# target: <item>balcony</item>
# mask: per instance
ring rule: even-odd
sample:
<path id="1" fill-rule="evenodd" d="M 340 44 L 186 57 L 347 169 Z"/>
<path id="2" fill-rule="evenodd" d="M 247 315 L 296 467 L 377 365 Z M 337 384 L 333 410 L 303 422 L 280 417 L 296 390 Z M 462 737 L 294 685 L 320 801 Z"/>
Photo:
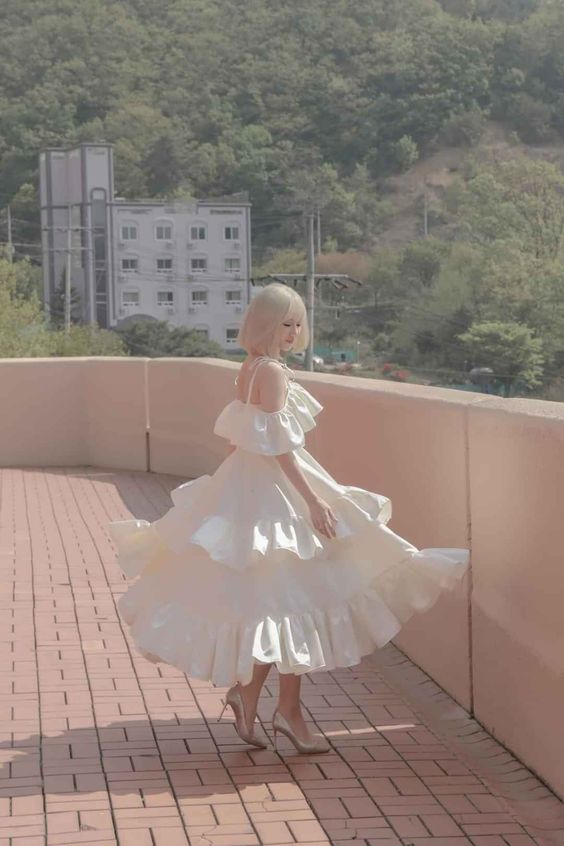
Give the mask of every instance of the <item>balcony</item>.
<path id="1" fill-rule="evenodd" d="M 133 515 L 153 521 L 169 507 L 168 492 L 182 480 L 213 472 L 226 454 L 226 444 L 211 433 L 215 417 L 231 397 L 237 365 L 214 359 L 115 359 L 6 360 L 0 361 L 0 452 L 2 629 L 0 843 L 105 844 L 220 846 L 298 843 L 350 846 L 519 846 L 564 842 L 564 702 L 564 564 L 560 538 L 564 495 L 564 406 L 554 403 L 500 399 L 454 391 L 302 372 L 297 375 L 325 406 L 307 448 L 339 481 L 389 494 L 394 504 L 393 530 L 421 546 L 472 546 L 472 573 L 459 590 L 407 625 L 395 643 L 351 669 L 312 674 L 304 681 L 304 701 L 312 719 L 335 747 L 327 756 L 299 757 L 289 749 L 252 751 L 237 739 L 230 721 L 216 723 L 222 692 L 164 665 L 149 664 L 135 652 L 116 612 L 115 598 L 126 589 L 107 530 L 108 521 Z M 273 672 L 260 703 L 259 717 L 268 734 L 277 683 Z"/>

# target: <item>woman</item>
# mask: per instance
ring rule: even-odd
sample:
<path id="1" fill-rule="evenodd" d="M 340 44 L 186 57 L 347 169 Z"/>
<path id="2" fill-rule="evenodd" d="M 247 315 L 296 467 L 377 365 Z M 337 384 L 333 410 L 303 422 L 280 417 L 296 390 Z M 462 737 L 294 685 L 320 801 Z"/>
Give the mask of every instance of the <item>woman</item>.
<path id="1" fill-rule="evenodd" d="M 234 449 L 212 476 L 205 475 L 172 491 L 173 508 L 153 524 L 136 519 L 112 523 L 111 528 L 126 575 L 141 575 L 119 603 L 138 648 L 152 660 L 169 662 L 191 676 L 230 688 L 223 702 L 233 709 L 237 733 L 252 746 L 265 747 L 253 730 L 260 691 L 274 663 L 279 671 L 279 700 L 273 718 L 273 732 L 287 735 L 299 752 L 325 752 L 330 748 L 324 738 L 311 735 L 300 708 L 300 685 L 302 673 L 355 665 L 365 655 L 389 642 L 413 613 L 430 607 L 443 589 L 452 587 L 467 570 L 467 550 L 433 549 L 420 551 L 387 528 L 392 506 L 385 496 L 336 482 L 304 448 L 304 432 L 313 428 L 322 405 L 294 379 L 282 358 L 291 350 L 304 351 L 309 339 L 304 302 L 294 290 L 276 282 L 262 289 L 246 309 L 238 340 L 248 354 L 236 381 L 237 394 L 217 418 L 213 432 L 230 441 Z"/>

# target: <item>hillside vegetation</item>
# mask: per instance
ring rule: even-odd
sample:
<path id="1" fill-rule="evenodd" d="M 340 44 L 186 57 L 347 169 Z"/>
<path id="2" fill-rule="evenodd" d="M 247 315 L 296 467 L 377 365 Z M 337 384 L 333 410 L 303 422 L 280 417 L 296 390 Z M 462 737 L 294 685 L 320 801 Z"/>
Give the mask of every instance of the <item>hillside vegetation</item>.
<path id="1" fill-rule="evenodd" d="M 366 246 L 385 223 L 389 205 L 379 189 L 383 177 L 409 168 L 437 137 L 473 143 L 486 113 L 514 128 L 526 141 L 541 142 L 562 131 L 564 121 L 564 9 L 558 0 L 393 0 L 278 0 L 140 0 L 3 0 L 3 56 L 0 68 L 0 208 L 11 200 L 29 208 L 30 196 L 24 185 L 36 183 L 37 153 L 42 147 L 105 139 L 115 144 L 118 192 L 125 196 L 214 195 L 249 190 L 254 207 L 257 244 L 288 243 L 302 235 L 301 220 L 289 213 L 309 203 L 324 208 L 324 228 L 341 249 Z"/>
<path id="2" fill-rule="evenodd" d="M 561 212 L 562 177 L 558 163 L 564 127 L 564 5 L 558 0 L 313 0 L 160 0 L 3 0 L 3 61 L 0 66 L 0 209 L 11 203 L 18 254 L 38 257 L 37 154 L 42 147 L 103 140 L 115 144 L 117 191 L 128 197 L 203 197 L 248 191 L 253 204 L 255 256 L 262 262 L 277 262 L 277 250 L 302 248 L 304 209 L 320 208 L 325 249 L 337 255 L 359 250 L 370 258 L 364 277 L 377 310 L 362 309 L 339 334 L 364 337 L 374 353 L 410 365 L 457 376 L 475 364 L 492 364 L 530 391 L 554 390 L 564 363 L 560 313 L 563 270 Z M 486 141 L 493 131 L 502 139 L 503 152 Z M 412 242 L 424 235 L 424 219 L 431 239 Z M 516 361 L 506 351 L 521 349 Z"/>

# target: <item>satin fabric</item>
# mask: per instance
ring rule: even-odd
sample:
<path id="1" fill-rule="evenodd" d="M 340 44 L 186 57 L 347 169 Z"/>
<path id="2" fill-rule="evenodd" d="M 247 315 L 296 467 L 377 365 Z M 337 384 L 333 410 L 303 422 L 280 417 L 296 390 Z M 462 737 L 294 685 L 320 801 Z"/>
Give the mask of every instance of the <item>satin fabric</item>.
<path id="1" fill-rule="evenodd" d="M 281 673 L 300 673 L 356 664 L 364 655 L 389 642 L 413 613 L 427 610 L 444 590 L 453 589 L 467 570 L 468 550 L 440 548 L 419 550 L 387 527 L 392 512 L 390 500 L 381 494 L 338 483 L 304 448 L 304 433 L 312 429 L 322 406 L 302 385 L 289 378 L 285 407 L 272 414 L 236 399 L 227 405 L 217 419 L 213 431 L 237 447 L 213 473 L 187 482 L 172 492 L 173 507 L 155 523 L 135 519 L 109 524 L 125 575 L 137 579 L 120 601 L 120 610 L 140 651 L 150 659 L 170 663 L 194 677 L 224 686 L 251 681 L 254 662 L 274 662 Z M 307 504 L 283 472 L 275 456 L 291 451 L 312 488 L 330 505 L 337 519 L 335 538 L 328 539 L 313 528 Z"/>

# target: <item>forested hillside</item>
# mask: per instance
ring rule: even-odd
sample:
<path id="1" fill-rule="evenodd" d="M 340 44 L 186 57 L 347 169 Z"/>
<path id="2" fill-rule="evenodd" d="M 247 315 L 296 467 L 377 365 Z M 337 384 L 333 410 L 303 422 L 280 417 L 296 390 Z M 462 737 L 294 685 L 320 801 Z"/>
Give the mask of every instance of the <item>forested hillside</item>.
<path id="1" fill-rule="evenodd" d="M 2 0 L 2 61 L 0 65 L 0 207 L 14 201 L 21 220 L 34 206 L 28 185 L 36 182 L 37 153 L 41 147 L 104 139 L 115 144 L 118 193 L 132 197 L 183 194 L 202 196 L 249 190 L 254 206 L 257 243 L 288 243 L 301 234 L 301 224 L 288 213 L 309 203 L 324 207 L 325 229 L 341 249 L 367 245 L 385 222 L 390 208 L 380 189 L 383 177 L 409 168 L 436 137 L 461 137 L 471 142 L 480 134 L 483 114 L 505 122 L 528 141 L 540 142 L 564 130 L 564 10 L 559 0 L 392 0 L 202 0 Z"/>
<path id="2" fill-rule="evenodd" d="M 6 205 L 11 204 L 17 253 L 38 258 L 37 155 L 46 146 L 103 140 L 114 143 L 118 193 L 130 197 L 201 197 L 248 191 L 253 205 L 254 260 L 292 271 L 301 261 L 303 210 L 321 208 L 324 246 L 332 267 L 348 270 L 359 260 L 375 304 L 335 326 L 318 323 L 327 339 L 361 338 L 375 355 L 455 382 L 476 363 L 501 367 L 509 382 L 518 378 L 527 391 L 558 385 L 564 366 L 564 219 L 561 156 L 564 145 L 564 4 L 556 0 L 278 0 L 24 0 L 3 0 L 0 76 L 0 241 L 6 241 Z M 427 164 L 444 155 L 438 189 Z M 487 137 L 493 126 L 505 140 L 502 152 Z M 430 184 L 424 212 L 421 199 Z"/>

